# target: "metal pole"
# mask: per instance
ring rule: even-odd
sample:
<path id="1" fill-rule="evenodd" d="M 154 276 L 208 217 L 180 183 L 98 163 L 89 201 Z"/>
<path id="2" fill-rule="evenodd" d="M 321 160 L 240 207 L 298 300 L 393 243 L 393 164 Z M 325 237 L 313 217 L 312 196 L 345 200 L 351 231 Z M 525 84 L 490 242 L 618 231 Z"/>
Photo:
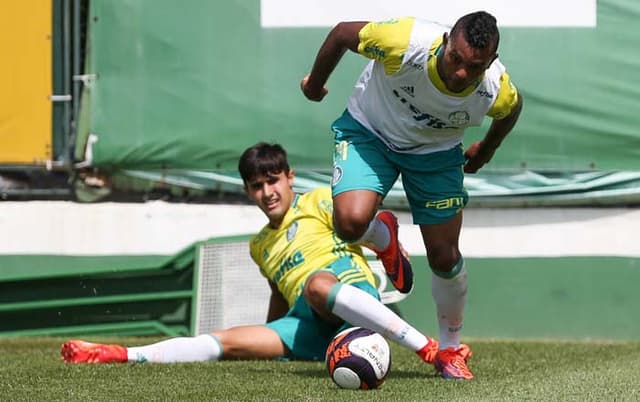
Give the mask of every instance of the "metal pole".
<path id="1" fill-rule="evenodd" d="M 63 57 L 62 64 L 63 72 L 62 83 L 63 89 L 62 94 L 70 94 L 71 62 L 71 24 L 69 0 L 63 0 L 62 15 L 63 13 Z M 69 102 L 65 102 L 63 105 L 63 125 L 64 137 L 63 150 L 67 150 L 69 145 L 71 112 Z M 68 157 L 64 151 L 62 158 L 67 159 Z M 71 102 L 75 102 L 75 96 L 72 96 Z"/>
<path id="2" fill-rule="evenodd" d="M 81 82 L 74 78 L 82 74 L 81 57 L 82 52 L 81 45 L 81 19 L 80 0 L 73 0 L 73 75 L 74 79 L 72 79 L 73 90 L 72 95 L 72 105 L 73 109 L 71 119 L 71 130 L 68 145 L 68 157 L 71 164 L 73 162 L 74 156 L 75 143 L 77 136 L 77 130 L 79 115 Z"/>

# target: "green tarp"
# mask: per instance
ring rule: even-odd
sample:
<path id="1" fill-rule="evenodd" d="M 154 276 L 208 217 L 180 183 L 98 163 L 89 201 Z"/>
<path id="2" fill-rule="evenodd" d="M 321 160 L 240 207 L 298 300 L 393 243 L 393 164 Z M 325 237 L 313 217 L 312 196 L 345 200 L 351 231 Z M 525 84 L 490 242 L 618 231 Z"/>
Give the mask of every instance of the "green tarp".
<path id="1" fill-rule="evenodd" d="M 332 145 L 331 122 L 342 112 L 365 58 L 348 53 L 329 80 L 330 95 L 321 103 L 308 102 L 299 91 L 299 81 L 308 70 L 329 28 L 261 28 L 259 0 L 210 1 L 194 0 L 184 3 L 167 0 L 94 0 L 90 2 L 87 72 L 93 78 L 85 88 L 80 121 L 79 150 L 88 142 L 88 148 L 75 154 L 86 158 L 85 164 L 107 171 L 134 170 L 142 174 L 163 169 L 162 177 L 175 174 L 176 169 L 189 170 L 179 181 L 190 182 L 197 173 L 209 177 L 212 173 L 234 171 L 241 151 L 260 140 L 278 142 L 288 149 L 291 161 L 298 171 L 327 170 L 331 165 Z M 640 17 L 640 3 L 633 0 L 598 0 L 596 27 L 562 28 L 533 28 L 503 27 L 499 54 L 525 99 L 525 108 L 519 123 L 481 175 L 467 177 L 467 186 L 482 197 L 505 196 L 505 191 L 523 199 L 520 188 L 534 189 L 536 194 L 563 203 L 556 189 L 576 189 L 575 199 L 583 196 L 587 186 L 600 192 L 604 175 L 610 189 L 624 188 L 619 198 L 623 204 L 640 193 L 636 172 L 640 172 L 640 117 L 635 102 L 640 92 L 640 51 L 640 29 L 635 28 Z M 483 127 L 472 129 L 467 133 L 467 143 L 480 139 L 489 124 L 488 119 Z M 616 198 L 615 193 L 608 192 L 582 198 L 588 200 Z M 618 176 L 629 172 L 635 179 Z"/>
<path id="2" fill-rule="evenodd" d="M 276 141 L 286 145 L 297 168 L 325 168 L 331 164 L 331 122 L 342 110 L 365 59 L 349 53 L 329 80 L 330 94 L 320 105 L 307 101 L 299 91 L 299 81 L 311 66 L 316 53 L 329 28 L 260 28 L 259 0 L 226 1 L 190 0 L 187 4 L 170 0 L 95 0 L 91 2 L 89 25 L 89 64 L 96 79 L 89 92 L 91 107 L 89 131 L 97 135 L 92 161 L 94 165 L 133 168 L 165 167 L 195 169 L 233 168 L 241 151 L 258 140 Z M 525 98 L 525 110 L 517 127 L 490 164 L 491 169 L 552 169 L 558 171 L 610 170 L 640 170 L 640 114 L 635 107 L 640 90 L 640 51 L 640 30 L 635 28 L 640 17 L 640 3 L 633 0 L 598 0 L 596 28 L 503 28 L 499 54 Z M 472 130 L 468 137 L 475 141 L 485 129 Z"/>
<path id="3" fill-rule="evenodd" d="M 640 203 L 640 172 L 594 172 L 572 173 L 544 173 L 528 171 L 521 172 L 468 175 L 465 179 L 465 186 L 470 196 L 470 206 L 487 207 L 567 206 L 595 206 L 628 205 Z M 154 182 L 160 182 L 173 186 L 208 191 L 219 191 L 231 193 L 243 193 L 243 183 L 237 172 L 215 172 L 188 170 L 124 170 L 124 174 L 129 177 Z M 294 186 L 296 191 L 303 192 L 322 186 L 329 186 L 331 177 L 329 172 L 297 170 Z M 402 184 L 399 180 L 385 198 L 385 207 L 400 209 L 408 209 L 408 202 L 402 188 Z"/>

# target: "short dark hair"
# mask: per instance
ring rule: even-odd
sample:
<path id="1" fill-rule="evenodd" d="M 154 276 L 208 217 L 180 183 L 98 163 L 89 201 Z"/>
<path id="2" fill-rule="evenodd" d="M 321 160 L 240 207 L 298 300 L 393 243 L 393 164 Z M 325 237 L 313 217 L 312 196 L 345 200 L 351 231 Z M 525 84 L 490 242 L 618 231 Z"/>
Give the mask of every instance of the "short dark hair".
<path id="1" fill-rule="evenodd" d="M 246 149 L 240 157 L 238 167 L 239 172 L 242 178 L 245 183 L 259 176 L 266 176 L 270 174 L 278 174 L 284 171 L 288 175 L 290 168 L 287 159 L 287 154 L 283 147 L 278 144 L 272 144 L 264 142 L 260 142 Z"/>
<path id="2" fill-rule="evenodd" d="M 492 15 L 484 11 L 479 11 L 465 15 L 458 19 L 451 30 L 451 38 L 460 31 L 464 34 L 464 38 L 473 49 L 483 49 L 495 44 L 495 51 L 497 51 L 500 37 L 497 25 L 496 18 Z"/>

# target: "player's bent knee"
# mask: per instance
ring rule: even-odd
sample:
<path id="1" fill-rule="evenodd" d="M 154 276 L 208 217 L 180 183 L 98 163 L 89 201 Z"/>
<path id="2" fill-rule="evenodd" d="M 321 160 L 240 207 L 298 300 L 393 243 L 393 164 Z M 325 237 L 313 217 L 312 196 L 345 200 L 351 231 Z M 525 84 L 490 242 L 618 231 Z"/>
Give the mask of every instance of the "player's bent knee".
<path id="1" fill-rule="evenodd" d="M 367 214 L 357 214 L 339 213 L 334 210 L 333 218 L 335 230 L 340 238 L 348 242 L 354 242 L 360 239 L 364 234 L 368 228 L 371 217 Z"/>
<path id="2" fill-rule="evenodd" d="M 443 272 L 448 272 L 454 269 L 460 257 L 460 253 L 454 248 L 445 247 L 447 248 L 443 248 L 434 250 L 429 254 L 428 259 L 430 267 L 433 270 Z"/>
<path id="3" fill-rule="evenodd" d="M 451 259 L 441 259 L 443 260 L 433 261 L 435 262 L 430 262 L 430 268 L 433 270 L 441 272 L 449 272 L 453 270 L 456 266 L 457 262 L 457 260 Z"/>
<path id="4" fill-rule="evenodd" d="M 312 275 L 307 281 L 303 290 L 303 294 L 308 303 L 316 309 L 324 309 L 326 305 L 328 296 L 332 287 L 337 283 L 337 278 L 332 274 L 328 272 L 319 272 Z"/>

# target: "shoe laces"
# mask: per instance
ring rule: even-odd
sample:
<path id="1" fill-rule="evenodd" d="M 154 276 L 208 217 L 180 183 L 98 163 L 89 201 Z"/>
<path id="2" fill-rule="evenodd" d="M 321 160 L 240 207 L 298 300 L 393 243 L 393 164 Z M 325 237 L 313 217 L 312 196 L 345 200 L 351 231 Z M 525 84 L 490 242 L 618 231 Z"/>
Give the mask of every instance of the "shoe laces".
<path id="1" fill-rule="evenodd" d="M 459 371 L 462 376 L 467 377 L 472 377 L 472 374 L 468 368 L 464 354 L 462 354 L 466 352 L 460 347 L 456 349 L 452 348 L 445 349 L 445 350 L 439 351 L 440 356 L 439 357 L 440 362 L 445 364 L 454 368 Z M 468 357 L 470 355 L 470 351 L 467 356 Z"/>
<path id="2" fill-rule="evenodd" d="M 438 351 L 438 341 L 432 338 L 428 338 L 428 344 L 424 347 L 418 351 L 416 353 L 420 356 L 422 360 L 428 363 L 433 364 Z"/>

